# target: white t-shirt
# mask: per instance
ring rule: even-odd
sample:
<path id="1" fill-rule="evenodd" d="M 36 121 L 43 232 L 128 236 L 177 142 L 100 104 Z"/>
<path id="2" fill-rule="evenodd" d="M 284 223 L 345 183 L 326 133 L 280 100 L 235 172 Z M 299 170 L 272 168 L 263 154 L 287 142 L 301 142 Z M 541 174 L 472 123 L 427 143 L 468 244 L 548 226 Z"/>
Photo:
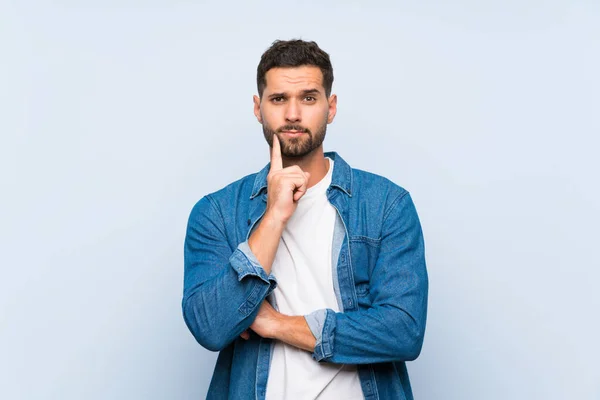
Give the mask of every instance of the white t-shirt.
<path id="1" fill-rule="evenodd" d="M 334 163 L 332 159 L 328 158 L 329 162 L 328 172 L 322 180 L 308 190 L 298 202 L 297 207 L 284 229 L 272 266 L 272 273 L 276 277 L 278 284 L 272 294 L 280 312 L 287 315 L 307 315 L 316 310 L 328 308 L 339 311 L 333 286 L 332 265 L 332 247 L 333 233 L 337 212 L 327 199 L 326 191 L 331 182 Z M 318 362 L 311 357 L 311 353 L 277 341 L 274 346 L 268 378 L 266 400 L 297 399 L 336 399 L 364 399 L 357 371 L 356 366 Z"/>

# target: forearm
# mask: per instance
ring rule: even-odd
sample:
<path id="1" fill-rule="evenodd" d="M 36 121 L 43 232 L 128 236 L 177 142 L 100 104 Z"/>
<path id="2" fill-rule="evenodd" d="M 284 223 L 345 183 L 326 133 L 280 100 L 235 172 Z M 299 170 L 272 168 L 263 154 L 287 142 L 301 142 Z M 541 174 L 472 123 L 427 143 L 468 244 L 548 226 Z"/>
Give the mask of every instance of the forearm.
<path id="1" fill-rule="evenodd" d="M 382 228 L 381 241 L 376 262 L 370 273 L 367 294 L 362 299 L 363 304 L 360 308 L 355 306 L 341 312 L 327 310 L 321 324 L 323 328 L 318 335 L 317 342 L 313 356 L 316 360 L 337 363 L 360 364 L 393 361 L 409 361 L 415 359 L 421 351 L 425 329 L 427 312 L 428 280 L 425 259 L 423 235 L 415 208 L 410 195 L 406 192 L 399 194 L 389 207 Z"/>
<path id="2" fill-rule="evenodd" d="M 425 326 L 425 312 L 409 314 L 404 310 L 395 307 L 377 306 L 368 309 L 346 312 L 335 312 L 331 310 L 327 310 L 326 318 L 320 339 L 315 346 L 314 358 L 319 361 L 349 364 L 362 364 L 397 361 L 412 361 L 419 355 L 423 342 Z"/>
<path id="3" fill-rule="evenodd" d="M 256 257 L 266 274 L 270 274 L 272 266 L 278 247 L 285 224 L 272 217 L 268 212 L 263 217 L 258 226 L 252 233 L 248 240 L 248 244 L 252 252 Z"/>
<path id="4" fill-rule="evenodd" d="M 232 251 L 217 223 L 219 217 L 209 198 L 205 196 L 194 208 L 189 220 L 184 247 L 184 290 L 182 304 L 184 320 L 197 341 L 209 350 L 220 350 L 233 340 L 252 323 L 262 302 L 275 287 L 276 283 L 273 276 L 266 273 L 250 249 L 247 242 L 242 242 Z"/>
<path id="5" fill-rule="evenodd" d="M 185 294 L 182 303 L 184 321 L 195 338 L 203 347 L 213 351 L 219 351 L 230 343 L 242 332 L 247 329 L 254 319 L 263 300 L 270 292 L 271 284 L 253 276 L 248 276 L 240 281 L 236 272 L 230 267 L 231 271 L 226 270 L 221 274 L 209 281 L 205 281 L 201 285 Z"/>
<path id="6" fill-rule="evenodd" d="M 308 351 L 312 353 L 314 351 L 316 340 L 311 331 L 303 316 L 292 316 L 280 315 L 280 321 L 277 326 L 274 333 L 273 338 L 281 341 L 295 347 Z"/>

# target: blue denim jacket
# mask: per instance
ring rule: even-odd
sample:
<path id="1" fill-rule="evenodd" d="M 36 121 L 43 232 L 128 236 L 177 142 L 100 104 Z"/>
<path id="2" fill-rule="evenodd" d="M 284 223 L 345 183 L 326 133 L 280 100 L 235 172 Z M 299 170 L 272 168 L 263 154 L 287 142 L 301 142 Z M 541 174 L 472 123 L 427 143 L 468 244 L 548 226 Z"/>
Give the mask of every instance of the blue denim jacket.
<path id="1" fill-rule="evenodd" d="M 327 191 L 327 198 L 339 213 L 334 232 L 332 259 L 334 288 L 341 312 L 318 310 L 305 317 L 317 341 L 313 356 L 316 362 L 356 364 L 365 399 L 413 399 L 405 362 L 415 359 L 420 353 L 424 336 L 427 306 L 428 282 L 425 262 L 422 230 L 412 199 L 407 191 L 383 177 L 350 167 L 335 151 L 324 155 L 335 160 L 332 181 Z M 185 270 L 182 306 L 184 320 L 197 341 L 208 350 L 220 351 L 208 393 L 208 399 L 265 399 L 273 341 L 262 338 L 252 332 L 249 341 L 238 336 L 251 325 L 263 300 L 267 298 L 277 284 L 275 276 L 266 274 L 249 248 L 247 240 L 265 212 L 267 197 L 267 175 L 271 164 L 267 164 L 260 172 L 249 175 L 199 200 L 190 213 L 184 247 Z"/>

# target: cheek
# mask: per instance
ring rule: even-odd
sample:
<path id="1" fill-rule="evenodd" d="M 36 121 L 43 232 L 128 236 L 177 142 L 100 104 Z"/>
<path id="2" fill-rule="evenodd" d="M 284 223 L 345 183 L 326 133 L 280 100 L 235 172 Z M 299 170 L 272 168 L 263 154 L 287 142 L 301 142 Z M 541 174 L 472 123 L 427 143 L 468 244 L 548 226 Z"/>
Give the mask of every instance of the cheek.
<path id="1" fill-rule="evenodd" d="M 275 108 L 271 107 L 264 107 L 261 111 L 261 115 L 263 120 L 263 123 L 267 122 L 266 123 L 271 126 L 276 126 L 281 123 L 282 115 L 281 111 Z"/>
<path id="2" fill-rule="evenodd" d="M 322 126 L 325 121 L 326 123 L 328 116 L 328 108 L 318 108 L 314 107 L 305 114 L 305 118 L 306 123 L 310 125 L 313 129 Z"/>

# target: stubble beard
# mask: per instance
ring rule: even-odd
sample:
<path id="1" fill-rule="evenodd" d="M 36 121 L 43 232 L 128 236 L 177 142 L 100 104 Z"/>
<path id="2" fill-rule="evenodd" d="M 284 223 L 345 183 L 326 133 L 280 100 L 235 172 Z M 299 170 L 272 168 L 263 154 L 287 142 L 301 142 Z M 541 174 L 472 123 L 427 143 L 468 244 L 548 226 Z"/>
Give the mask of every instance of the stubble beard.
<path id="1" fill-rule="evenodd" d="M 271 148 L 273 145 L 273 135 L 277 134 L 281 147 L 281 152 L 282 156 L 290 158 L 301 158 L 309 154 L 322 145 L 326 134 L 327 126 L 327 117 L 323 124 L 314 132 L 300 125 L 287 124 L 281 127 L 276 130 L 272 129 L 267 123 L 263 123 L 263 133 L 266 140 Z M 286 138 L 281 133 L 286 130 L 301 130 L 306 133 L 298 137 Z"/>

